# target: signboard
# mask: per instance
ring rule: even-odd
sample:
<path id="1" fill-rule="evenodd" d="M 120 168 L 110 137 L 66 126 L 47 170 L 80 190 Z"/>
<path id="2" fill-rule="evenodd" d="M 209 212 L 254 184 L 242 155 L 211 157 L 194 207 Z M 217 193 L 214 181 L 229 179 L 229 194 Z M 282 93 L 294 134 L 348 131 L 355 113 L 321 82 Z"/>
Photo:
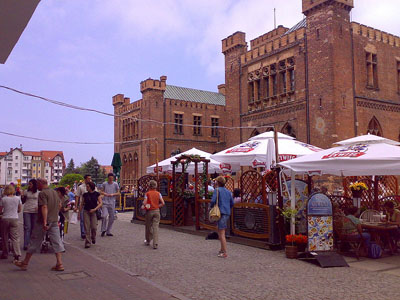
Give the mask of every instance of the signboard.
<path id="1" fill-rule="evenodd" d="M 307 220 L 308 242 L 308 251 L 333 251 L 333 226 L 332 205 L 330 200 L 325 194 L 317 193 L 312 195 L 308 202 L 307 207 Z"/>
<path id="2" fill-rule="evenodd" d="M 307 228 L 306 223 L 306 205 L 309 193 L 308 190 L 308 186 L 306 182 L 299 180 L 295 180 L 295 196 L 296 202 L 295 206 L 298 211 L 298 222 L 299 220 L 298 227 L 300 233 L 306 233 Z M 288 191 L 284 190 L 282 194 L 283 194 L 283 209 L 291 207 L 290 195 L 291 187 L 291 180 L 288 180 L 286 183 Z"/>
<path id="3" fill-rule="evenodd" d="M 161 178 L 160 177 L 159 184 L 159 190 L 162 196 L 168 197 L 166 196 L 170 195 L 168 194 L 169 184 L 169 179 L 165 177 Z"/>

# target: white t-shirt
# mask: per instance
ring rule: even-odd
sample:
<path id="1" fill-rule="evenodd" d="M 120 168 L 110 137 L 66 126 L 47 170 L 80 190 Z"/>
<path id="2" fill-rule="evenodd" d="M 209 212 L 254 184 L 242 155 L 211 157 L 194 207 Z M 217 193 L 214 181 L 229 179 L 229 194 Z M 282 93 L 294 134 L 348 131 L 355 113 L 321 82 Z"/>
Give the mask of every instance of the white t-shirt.
<path id="1" fill-rule="evenodd" d="M 4 196 L 0 201 L 0 206 L 4 207 L 3 208 L 3 219 L 18 219 L 18 205 L 22 205 L 21 198 L 17 196 Z"/>

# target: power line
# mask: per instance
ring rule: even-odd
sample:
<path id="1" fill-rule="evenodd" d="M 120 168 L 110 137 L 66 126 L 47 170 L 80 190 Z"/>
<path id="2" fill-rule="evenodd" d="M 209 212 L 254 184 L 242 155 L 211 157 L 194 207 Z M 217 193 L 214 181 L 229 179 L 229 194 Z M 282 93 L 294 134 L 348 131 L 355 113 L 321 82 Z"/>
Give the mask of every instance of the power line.
<path id="1" fill-rule="evenodd" d="M 47 139 L 27 136 L 1 131 L 0 130 L 0 134 L 16 137 L 33 140 L 51 142 L 58 143 L 73 144 L 94 145 L 98 145 L 117 144 L 121 144 L 135 142 L 140 142 L 152 140 L 156 140 L 156 138 L 149 138 L 137 140 L 118 142 L 91 142 L 71 141 L 66 141 Z"/>
<path id="2" fill-rule="evenodd" d="M 222 129 L 232 130 L 243 129 L 268 128 L 272 128 L 272 125 L 252 126 L 238 126 L 234 127 L 222 126 L 198 125 L 190 124 L 180 124 L 172 122 L 163 122 L 155 120 L 149 119 L 142 119 L 134 117 L 127 116 L 124 114 L 114 114 L 106 112 L 91 108 L 87 108 L 70 104 L 64 102 L 51 99 L 45 97 L 22 91 L 4 85 L 0 85 L 0 89 L 1 88 L 17 93 L 27 96 L 39 99 L 53 104 L 72 109 L 84 111 L 92 112 L 108 116 L 120 118 L 131 119 L 135 121 L 148 122 L 155 123 L 162 126 L 171 125 L 173 126 L 176 125 L 187 127 L 196 127 Z"/>

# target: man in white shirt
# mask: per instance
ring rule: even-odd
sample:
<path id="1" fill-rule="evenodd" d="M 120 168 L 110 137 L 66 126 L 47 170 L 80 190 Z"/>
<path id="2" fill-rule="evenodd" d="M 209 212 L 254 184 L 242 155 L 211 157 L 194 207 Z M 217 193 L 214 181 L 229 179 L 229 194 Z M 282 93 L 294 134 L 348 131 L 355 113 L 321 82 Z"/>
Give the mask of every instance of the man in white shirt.
<path id="1" fill-rule="evenodd" d="M 111 231 L 115 216 L 115 206 L 116 198 L 119 194 L 119 188 L 118 184 L 114 180 L 114 174 L 109 172 L 107 181 L 103 185 L 103 191 L 101 192 L 103 196 L 102 216 L 101 235 L 103 238 L 105 234 L 108 236 L 113 236 Z M 107 219 L 108 216 L 108 221 Z"/>

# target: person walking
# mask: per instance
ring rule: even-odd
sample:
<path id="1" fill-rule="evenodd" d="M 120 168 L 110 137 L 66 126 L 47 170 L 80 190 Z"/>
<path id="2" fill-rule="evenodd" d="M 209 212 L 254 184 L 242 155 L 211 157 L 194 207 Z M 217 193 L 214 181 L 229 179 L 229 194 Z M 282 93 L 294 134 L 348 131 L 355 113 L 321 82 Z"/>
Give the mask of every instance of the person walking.
<path id="1" fill-rule="evenodd" d="M 62 187 L 57 187 L 59 188 L 56 188 L 57 193 L 60 199 L 61 205 L 59 215 L 59 220 L 60 226 L 59 225 L 60 236 L 63 243 L 64 241 L 64 234 L 67 232 L 69 219 L 69 211 L 71 207 L 69 201 L 69 197 L 66 188 Z"/>
<path id="2" fill-rule="evenodd" d="M 114 180 L 114 173 L 109 173 L 107 177 L 107 181 L 103 185 L 103 192 L 102 190 L 103 199 L 102 214 L 101 235 L 103 238 L 105 234 L 108 236 L 114 236 L 111 232 L 112 227 L 115 217 L 115 209 L 116 197 L 119 193 L 119 188 L 118 184 Z"/>
<path id="3" fill-rule="evenodd" d="M 158 249 L 158 232 L 160 220 L 160 208 L 165 205 L 164 201 L 161 194 L 157 190 L 157 182 L 152 179 L 149 183 L 150 190 L 145 194 L 144 200 L 142 205 L 142 209 L 146 209 L 145 226 L 145 243 L 147 246 L 150 245 L 151 240 L 153 240 L 153 249 Z"/>
<path id="4" fill-rule="evenodd" d="M 96 187 L 93 182 L 86 183 L 88 193 L 83 194 L 83 201 L 81 202 L 80 211 L 83 211 L 84 222 L 86 235 L 85 244 L 85 248 L 89 248 L 91 245 L 96 243 L 96 234 L 98 222 L 97 215 L 96 211 L 102 207 L 102 196 L 99 192 L 95 191 Z"/>
<path id="5" fill-rule="evenodd" d="M 30 260 L 35 252 L 40 249 L 43 239 L 47 232 L 56 257 L 56 265 L 50 270 L 57 271 L 65 271 L 62 262 L 62 254 L 65 250 L 59 234 L 58 223 L 58 216 L 61 206 L 60 198 L 55 190 L 49 188 L 48 185 L 47 180 L 41 178 L 37 179 L 39 192 L 40 191 L 38 199 L 38 220 L 34 227 L 32 234 L 30 243 L 24 259 L 23 261 L 15 260 L 14 264 L 22 270 L 27 270 Z"/>
<path id="6" fill-rule="evenodd" d="M 36 224 L 38 215 L 38 198 L 39 192 L 37 187 L 37 183 L 36 179 L 31 179 L 28 183 L 28 187 L 27 191 L 23 192 L 22 196 L 24 204 L 23 209 L 23 219 L 24 237 L 23 250 L 27 250 L 30 240 L 34 225 Z"/>
<path id="7" fill-rule="evenodd" d="M 230 191 L 225 188 L 226 181 L 224 177 L 220 176 L 216 178 L 217 186 L 218 186 L 215 190 L 212 197 L 211 203 L 211 209 L 216 203 L 218 197 L 218 206 L 221 213 L 221 217 L 217 224 L 218 230 L 218 234 L 221 245 L 221 248 L 219 252 L 218 257 L 225 258 L 227 257 L 227 247 L 225 233 L 227 226 L 227 222 L 230 220 L 231 210 L 234 204 L 232 195 Z"/>
<path id="8" fill-rule="evenodd" d="M 80 204 L 82 200 L 83 202 L 83 194 L 87 192 L 86 185 L 87 183 L 92 181 L 91 177 L 92 176 L 87 174 L 87 175 L 84 176 L 84 182 L 79 185 L 76 190 L 75 199 L 75 212 L 78 212 L 79 210 Z M 81 211 L 80 216 L 80 225 L 81 237 L 83 240 L 86 239 L 85 229 L 84 228 L 84 224 L 83 211 Z"/>
<path id="9" fill-rule="evenodd" d="M 22 205 L 21 198 L 15 195 L 15 188 L 9 184 L 4 190 L 3 196 L 0 200 L 0 212 L 3 212 L 3 216 L 1 220 L 1 226 L 2 248 L 2 252 L 1 259 L 7 259 L 9 251 L 9 245 L 8 240 L 10 238 L 14 254 L 14 260 L 18 261 L 21 257 L 21 253 L 19 241 L 18 226 L 18 213 L 20 213 L 22 209 Z"/>

